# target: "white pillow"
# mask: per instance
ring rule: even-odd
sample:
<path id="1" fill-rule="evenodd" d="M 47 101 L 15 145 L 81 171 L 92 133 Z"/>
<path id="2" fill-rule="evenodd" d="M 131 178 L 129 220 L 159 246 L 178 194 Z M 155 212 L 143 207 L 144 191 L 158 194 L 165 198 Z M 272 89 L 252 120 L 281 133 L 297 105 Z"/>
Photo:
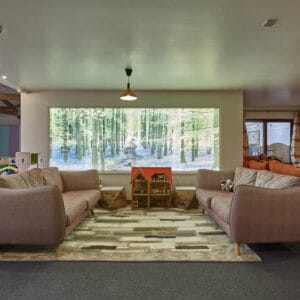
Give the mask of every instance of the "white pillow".
<path id="1" fill-rule="evenodd" d="M 267 188 L 282 189 L 289 188 L 297 186 L 300 186 L 300 177 L 285 175 L 275 174 L 273 178 L 268 182 L 266 182 L 265 187 Z"/>
<path id="2" fill-rule="evenodd" d="M 239 185 L 255 185 L 256 178 L 257 174 L 257 170 L 241 167 L 237 166 L 239 167 L 236 167 L 234 178 L 234 189 Z"/>
<path id="3" fill-rule="evenodd" d="M 272 172 L 265 170 L 261 170 L 257 172 L 257 178 L 256 176 L 255 186 L 260 187 L 266 187 L 267 184 L 273 179 L 276 174 Z"/>

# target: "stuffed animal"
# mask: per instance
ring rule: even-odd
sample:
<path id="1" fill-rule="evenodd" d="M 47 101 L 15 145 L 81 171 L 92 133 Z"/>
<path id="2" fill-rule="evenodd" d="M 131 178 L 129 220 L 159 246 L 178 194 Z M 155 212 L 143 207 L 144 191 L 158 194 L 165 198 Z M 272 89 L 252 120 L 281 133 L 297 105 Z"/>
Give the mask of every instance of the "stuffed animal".
<path id="1" fill-rule="evenodd" d="M 233 184 L 232 180 L 228 179 L 227 180 L 223 180 L 221 183 L 221 190 L 224 191 L 229 192 L 233 191 L 234 184 Z"/>

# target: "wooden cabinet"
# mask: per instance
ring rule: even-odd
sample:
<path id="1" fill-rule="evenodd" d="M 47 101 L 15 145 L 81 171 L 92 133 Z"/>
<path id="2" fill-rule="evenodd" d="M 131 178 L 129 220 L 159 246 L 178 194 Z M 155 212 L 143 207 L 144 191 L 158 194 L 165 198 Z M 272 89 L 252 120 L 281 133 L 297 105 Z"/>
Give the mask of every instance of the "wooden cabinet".
<path id="1" fill-rule="evenodd" d="M 167 168 L 141 167 L 133 167 L 131 172 L 132 194 L 132 209 L 149 209 L 153 207 L 161 207 L 170 208 L 171 204 L 171 193 L 172 175 L 171 168 Z"/>

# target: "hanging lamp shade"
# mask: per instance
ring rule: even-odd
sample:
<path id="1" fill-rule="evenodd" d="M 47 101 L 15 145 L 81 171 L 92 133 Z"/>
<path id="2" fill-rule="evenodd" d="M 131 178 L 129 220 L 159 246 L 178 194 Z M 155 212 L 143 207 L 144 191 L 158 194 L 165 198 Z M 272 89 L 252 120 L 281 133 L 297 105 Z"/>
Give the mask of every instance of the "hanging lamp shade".
<path id="1" fill-rule="evenodd" d="M 130 85 L 129 77 L 130 77 L 132 73 L 132 69 L 131 68 L 127 68 L 126 67 L 125 72 L 128 78 L 127 86 L 126 90 L 124 90 L 120 97 L 121 100 L 126 101 L 133 101 L 138 99 L 138 98 L 135 93 L 131 90 Z"/>

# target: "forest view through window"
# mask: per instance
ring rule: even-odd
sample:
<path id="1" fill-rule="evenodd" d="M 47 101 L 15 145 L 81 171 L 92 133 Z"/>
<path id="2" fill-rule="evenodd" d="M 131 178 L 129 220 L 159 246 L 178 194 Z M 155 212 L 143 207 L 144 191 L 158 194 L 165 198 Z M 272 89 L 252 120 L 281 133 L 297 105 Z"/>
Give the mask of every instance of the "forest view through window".
<path id="1" fill-rule="evenodd" d="M 194 171 L 200 168 L 219 169 L 219 109 L 213 108 L 203 108 L 199 109 L 191 108 L 170 109 L 128 108 L 50 108 L 50 165 L 66 170 L 95 168 L 101 171 L 130 171 L 132 166 L 169 166 L 175 171 Z"/>

